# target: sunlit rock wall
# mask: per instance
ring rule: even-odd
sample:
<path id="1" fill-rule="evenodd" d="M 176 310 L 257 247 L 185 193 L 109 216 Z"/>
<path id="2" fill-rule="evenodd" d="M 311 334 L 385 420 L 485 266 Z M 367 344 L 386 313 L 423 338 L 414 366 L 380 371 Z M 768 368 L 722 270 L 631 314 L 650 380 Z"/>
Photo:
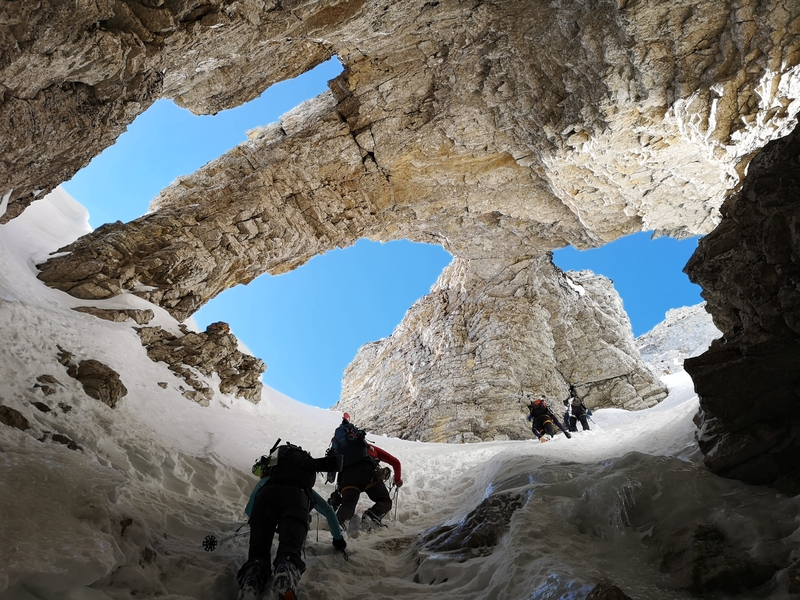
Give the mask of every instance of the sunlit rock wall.
<path id="1" fill-rule="evenodd" d="M 546 394 L 557 415 L 563 413 L 562 400 L 568 396 L 567 385 L 573 382 L 588 406 L 637 409 L 651 406 L 666 395 L 666 388 L 645 368 L 636 349 L 630 323 L 610 280 L 587 271 L 562 273 L 547 256 L 534 258 L 522 257 L 512 260 L 468 261 L 456 258 L 425 297 L 416 302 L 390 337 L 363 346 L 344 374 L 342 398 L 335 408 L 350 413 L 353 421 L 373 432 L 422 441 L 469 442 L 532 437 L 522 394 Z"/>
<path id="2" fill-rule="evenodd" d="M 106 297 L 126 288 L 157 302 L 182 319 L 224 289 L 265 271 L 281 273 L 328 249 L 349 245 L 361 237 L 437 242 L 462 259 L 531 255 L 569 244 L 592 247 L 632 232 L 653 229 L 678 235 L 709 232 L 716 224 L 718 207 L 738 182 L 749 158 L 767 140 L 787 130 L 800 106 L 799 40 L 796 25 L 800 7 L 792 4 L 693 2 L 574 3 L 513 1 L 496 4 L 448 2 L 260 4 L 236 2 L 222 6 L 166 2 L 155 12 L 172 14 L 175 29 L 162 35 L 163 47 L 133 72 L 149 72 L 154 61 L 163 80 L 161 92 L 200 112 L 213 112 L 258 94 L 271 82 L 336 53 L 346 69 L 311 109 L 253 134 L 252 140 L 170 187 L 153 204 L 154 212 L 128 225 L 99 230 L 44 267 L 42 279 L 73 294 Z M 47 189 L 44 173 L 17 160 L 0 187 L 22 195 L 26 186 Z M 133 43 L 144 33 L 109 31 L 110 23 L 136 23 L 137 19 L 119 17 L 127 3 L 105 6 L 116 17 L 96 17 L 91 33 Z M 21 82 L 29 78 L 22 67 L 43 60 L 44 49 L 21 44 L 9 57 Z M 77 28 L 69 37 L 95 49 L 94 39 Z M 72 62 L 54 63 L 51 78 L 65 77 Z M 57 102 L 39 116 L 60 123 Z M 39 157 L 43 147 L 28 145 L 27 154 Z M 63 51 L 79 54 L 82 46 L 77 42 Z M 105 129 L 85 128 L 84 139 Z M 54 131 L 46 143 L 60 143 Z M 76 151 L 74 169 L 82 164 Z"/>
<path id="3" fill-rule="evenodd" d="M 686 358 L 698 356 L 707 350 L 711 343 L 723 334 L 714 326 L 712 316 L 706 311 L 706 302 L 692 306 L 676 308 L 668 310 L 663 321 L 646 333 L 636 339 L 636 345 L 645 363 L 659 376 L 677 373 L 684 370 L 684 362 Z"/>

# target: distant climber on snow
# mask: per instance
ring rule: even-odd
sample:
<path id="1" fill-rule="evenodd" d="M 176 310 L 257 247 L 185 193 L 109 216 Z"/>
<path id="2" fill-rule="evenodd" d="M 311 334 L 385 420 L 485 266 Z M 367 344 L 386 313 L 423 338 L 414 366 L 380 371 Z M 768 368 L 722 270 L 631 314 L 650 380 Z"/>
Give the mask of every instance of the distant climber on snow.
<path id="1" fill-rule="evenodd" d="M 571 434 L 566 431 L 555 415 L 550 409 L 547 404 L 544 395 L 541 395 L 528 404 L 529 413 L 527 418 L 532 424 L 532 432 L 536 435 L 539 440 L 543 442 L 547 441 L 546 434 L 551 438 L 556 436 L 556 426 L 564 433 L 567 438 L 571 438 Z"/>
<path id="2" fill-rule="evenodd" d="M 399 460 L 387 452 L 365 441 L 366 432 L 350 423 L 349 413 L 344 413 L 342 422 L 335 432 L 328 452 L 343 457 L 343 465 L 338 477 L 337 487 L 329 502 L 338 507 L 337 517 L 343 529 L 347 530 L 350 535 L 357 533 L 360 525 L 370 529 L 382 526 L 382 518 L 392 509 L 392 499 L 384 481 L 388 476 L 386 469 L 379 466 L 381 461 L 389 464 L 393 470 L 394 485 L 398 488 L 402 486 L 401 464 Z M 374 503 L 372 507 L 366 510 L 360 518 L 354 516 L 361 493 L 365 493 Z"/>
<path id="3" fill-rule="evenodd" d="M 305 567 L 301 554 L 309 527 L 309 514 L 312 504 L 325 503 L 312 489 L 318 472 L 336 472 L 341 470 L 341 459 L 334 456 L 316 459 L 300 447 L 289 444 L 279 446 L 280 438 L 267 456 L 262 456 L 253 467 L 253 472 L 262 478 L 254 490 L 246 509 L 251 530 L 248 560 L 240 569 L 237 576 L 240 592 L 237 600 L 255 600 L 260 597 L 271 574 L 270 556 L 273 538 L 276 531 L 278 535 L 278 546 L 274 562 L 274 576 L 273 587 L 281 600 L 296 600 L 296 588 Z M 334 532 L 334 546 L 343 549 L 347 544 L 338 532 L 338 540 Z"/>
<path id="4" fill-rule="evenodd" d="M 564 402 L 567 409 L 567 421 L 570 431 L 577 432 L 577 423 L 580 422 L 584 431 L 590 430 L 587 418 L 589 412 L 583 401 L 578 396 L 573 384 L 569 384 L 569 396 Z"/>

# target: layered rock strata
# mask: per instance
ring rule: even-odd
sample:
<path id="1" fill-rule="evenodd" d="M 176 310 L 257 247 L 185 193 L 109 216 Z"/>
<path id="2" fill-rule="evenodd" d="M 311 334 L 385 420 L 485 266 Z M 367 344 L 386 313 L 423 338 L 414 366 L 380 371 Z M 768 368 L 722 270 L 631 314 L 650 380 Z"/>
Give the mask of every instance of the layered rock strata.
<path id="1" fill-rule="evenodd" d="M 99 318 L 115 322 L 123 322 L 130 319 L 140 325 L 148 324 L 154 317 L 154 311 L 150 309 L 106 309 L 95 307 L 75 307 L 73 310 L 93 315 Z"/>
<path id="2" fill-rule="evenodd" d="M 173 98 L 198 113 L 212 114 L 255 98 L 271 84 L 300 74 L 333 55 L 330 44 L 314 37 L 326 19 L 347 21 L 347 13 L 329 4 L 281 7 L 280 3 L 245 0 L 98 0 L 90 2 L 45 0 L 40 2 L 8 1 L 0 6 L 0 195 L 5 201 L 0 223 L 20 214 L 28 204 L 70 177 L 116 139 L 135 118 L 161 97 Z"/>
<path id="3" fill-rule="evenodd" d="M 743 190 L 723 206 L 723 223 L 702 240 L 685 270 L 692 280 L 700 284 L 716 326 L 725 334 L 705 354 L 686 361 L 685 368 L 692 375 L 700 400 L 702 418 L 699 438 L 707 466 L 716 473 L 757 484 L 773 482 L 790 493 L 800 493 L 800 468 L 796 459 L 800 450 L 800 230 L 800 130 L 796 129 L 791 135 L 771 143 L 752 163 Z"/>
<path id="4" fill-rule="evenodd" d="M 714 325 L 712 317 L 706 310 L 705 302 L 693 306 L 671 309 L 665 314 L 665 319 L 651 330 L 636 339 L 636 346 L 640 353 L 644 362 L 659 376 L 683 371 L 684 360 L 701 354 L 707 350 L 713 341 L 723 335 Z"/>
<path id="5" fill-rule="evenodd" d="M 174 373 L 183 379 L 191 389 L 181 389 L 183 396 L 207 407 L 215 392 L 203 378 L 219 376 L 219 390 L 223 393 L 245 398 L 254 403 L 259 403 L 263 386 L 260 377 L 267 367 L 262 360 L 239 351 L 237 340 L 226 323 L 217 322 L 209 325 L 204 332 L 191 332 L 184 330 L 182 336 L 175 336 L 160 327 L 150 327 L 136 328 L 151 360 L 165 362 Z"/>
<path id="6" fill-rule="evenodd" d="M 636 409 L 652 406 L 666 395 L 666 389 L 641 362 L 622 303 L 609 280 L 586 271 L 563 273 L 546 257 L 520 257 L 512 261 L 468 261 L 456 258 L 435 284 L 429 294 L 416 302 L 390 337 L 363 346 L 344 373 L 342 397 L 335 409 L 349 412 L 359 425 L 377 433 L 422 441 L 472 442 L 531 438 L 523 394 L 546 394 L 557 414 L 561 414 L 569 383 L 573 383 L 589 407 L 617 407 Z"/>
<path id="7" fill-rule="evenodd" d="M 499 3 L 411 0 L 405 2 L 204 0 L 99 0 L 92 2 L 5 2 L 0 12 L 0 220 L 14 217 L 34 198 L 66 179 L 121 134 L 127 124 L 158 97 L 171 97 L 197 113 L 213 113 L 253 98 L 274 82 L 293 76 L 336 54 L 345 70 L 330 86 L 331 91 L 275 125 L 254 132 L 249 141 L 161 193 L 150 214 L 132 223 L 103 226 L 42 267 L 42 280 L 82 298 L 104 298 L 129 289 L 183 319 L 222 290 L 266 272 L 284 273 L 325 250 L 349 245 L 361 237 L 438 242 L 463 261 L 513 261 L 565 245 L 596 246 L 631 232 L 651 229 L 678 236 L 712 231 L 722 202 L 739 184 L 751 157 L 768 141 L 792 128 L 800 94 L 800 3 L 771 1 L 599 1 L 576 3 L 515 0 Z"/>
<path id="8" fill-rule="evenodd" d="M 718 208 L 752 155 L 766 140 L 784 131 L 798 109 L 798 7 L 792 4 L 772 9 L 759 3 L 555 3 L 515 1 L 496 4 L 449 2 L 271 4 L 260 9 L 245 2 L 180 9 L 169 1 L 148 12 L 123 1 L 107 8 L 115 17 L 97 21 L 104 36 L 135 41 L 152 32 L 138 14 L 165 13 L 159 60 L 163 95 L 175 95 L 193 110 L 211 112 L 258 94 L 270 82 L 336 53 L 346 68 L 314 106 L 253 134 L 251 140 L 166 190 L 153 204 L 154 213 L 131 223 L 103 227 L 43 267 L 42 280 L 80 297 L 99 298 L 130 289 L 183 318 L 222 290 L 266 272 L 281 273 L 328 249 L 346 246 L 363 237 L 438 242 L 461 259 L 529 255 L 566 245 L 595 246 L 635 231 L 653 229 L 678 235 L 711 231 Z M 20 46 L 11 64 L 17 69 L 41 59 L 37 47 Z M 125 35 L 108 32 L 109 23 L 127 25 Z M 94 62 L 82 67 L 102 80 Z M 96 39 L 73 36 L 94 49 Z M 20 160 L 13 179 L 26 177 Z M 148 72 L 149 60 L 133 72 Z M 65 77 L 69 65 L 57 63 Z"/>

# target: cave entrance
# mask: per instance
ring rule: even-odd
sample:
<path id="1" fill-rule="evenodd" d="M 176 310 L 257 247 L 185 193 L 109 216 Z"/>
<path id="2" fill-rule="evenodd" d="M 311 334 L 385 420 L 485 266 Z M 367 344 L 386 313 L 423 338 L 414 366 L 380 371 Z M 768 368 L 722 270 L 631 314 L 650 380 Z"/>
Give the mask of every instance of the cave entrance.
<path id="1" fill-rule="evenodd" d="M 634 337 L 639 337 L 664 320 L 666 310 L 695 305 L 703 301 L 700 286 L 691 283 L 682 270 L 697 247 L 699 236 L 680 240 L 668 237 L 651 238 L 653 232 L 640 232 L 619 239 L 598 248 L 581 251 L 570 246 L 553 252 L 553 261 L 562 271 L 587 269 L 611 279 L 617 292 L 621 297 L 632 326 Z"/>

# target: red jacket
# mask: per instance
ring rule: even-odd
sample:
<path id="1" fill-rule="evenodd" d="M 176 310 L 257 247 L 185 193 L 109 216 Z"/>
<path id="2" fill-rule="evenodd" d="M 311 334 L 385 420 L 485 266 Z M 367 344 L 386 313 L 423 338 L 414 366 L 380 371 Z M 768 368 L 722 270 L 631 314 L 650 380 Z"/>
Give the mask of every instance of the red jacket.
<path id="1" fill-rule="evenodd" d="M 367 451 L 369 456 L 375 458 L 380 461 L 388 463 L 393 469 L 395 485 L 402 486 L 401 469 L 401 464 L 399 460 L 387 452 L 376 446 L 367 444 Z"/>

